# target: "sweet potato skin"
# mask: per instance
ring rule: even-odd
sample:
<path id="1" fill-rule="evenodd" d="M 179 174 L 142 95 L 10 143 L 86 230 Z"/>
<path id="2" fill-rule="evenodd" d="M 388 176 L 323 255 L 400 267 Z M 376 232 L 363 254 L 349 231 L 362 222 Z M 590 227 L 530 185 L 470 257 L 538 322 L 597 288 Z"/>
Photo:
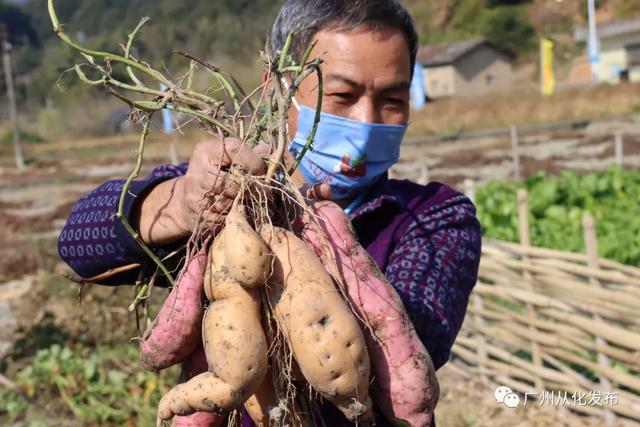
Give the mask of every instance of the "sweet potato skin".
<path id="1" fill-rule="evenodd" d="M 225 417 L 223 415 L 207 412 L 196 412 L 191 415 L 183 416 L 175 416 L 172 421 L 172 427 L 222 427 Z M 200 339 L 199 344 L 191 355 L 188 356 L 182 363 L 180 381 L 182 383 L 187 381 L 199 374 L 208 371 L 208 366 L 204 349 Z"/>
<path id="2" fill-rule="evenodd" d="M 158 409 L 158 424 L 176 415 L 189 415 L 199 411 L 221 413 L 240 407 L 258 388 L 264 379 L 267 369 L 267 344 L 260 317 L 261 292 L 256 288 L 245 288 L 224 272 L 207 275 L 214 284 L 210 286 L 211 295 L 214 300 L 205 312 L 202 328 L 203 343 L 209 372 L 200 373 L 185 383 L 177 385 L 161 399 Z"/>
<path id="3" fill-rule="evenodd" d="M 241 204 L 231 210 L 227 216 L 225 226 L 222 234 L 224 239 L 223 248 L 223 265 L 227 268 L 230 275 L 244 286 L 249 287 L 263 286 L 266 282 L 270 272 L 271 258 L 269 250 L 265 243 L 255 230 L 251 227 L 246 218 L 245 209 Z"/>
<path id="4" fill-rule="evenodd" d="M 372 393 L 377 405 L 385 416 L 396 423 L 419 427 L 429 426 L 439 395 L 439 387 L 432 361 L 424 345 L 420 340 L 396 291 L 386 280 L 373 260 L 359 243 L 349 220 L 340 207 L 330 202 L 314 202 L 312 206 L 313 211 L 319 218 L 320 231 L 307 216 L 301 232 L 302 237 L 315 251 L 326 266 L 336 266 L 333 275 L 343 278 L 351 301 L 358 314 L 370 327 L 363 325 L 368 348 L 371 355 L 375 376 L 375 381 Z M 319 233 L 324 234 L 324 240 Z"/>
<path id="5" fill-rule="evenodd" d="M 269 410 L 277 405 L 277 398 L 271 375 L 268 373 L 264 380 L 255 393 L 244 402 L 244 407 L 251 418 L 257 427 L 268 427 L 270 424 Z"/>
<path id="6" fill-rule="evenodd" d="M 204 313 L 203 303 L 203 278 L 206 266 L 206 255 L 203 250 L 187 262 L 187 267 L 180 276 L 164 303 L 152 324 L 145 332 L 140 342 L 140 363 L 143 368 L 156 372 L 176 364 L 183 360 L 194 351 L 200 340 L 202 318 Z"/>
<path id="7" fill-rule="evenodd" d="M 261 234 L 274 254 L 273 272 L 268 289 L 274 314 L 280 328 L 285 334 L 302 373 L 311 386 L 342 411 L 351 420 L 365 421 L 371 418 L 371 403 L 368 393 L 370 374 L 370 363 L 363 335 L 357 321 L 337 290 L 333 281 L 314 252 L 300 239 L 291 232 L 277 227 L 266 227 L 261 230 Z"/>
<path id="8" fill-rule="evenodd" d="M 195 412 L 194 414 L 186 416 L 175 416 L 172 422 L 172 427 L 222 427 L 224 420 L 224 416 L 218 414 L 205 412 Z"/>

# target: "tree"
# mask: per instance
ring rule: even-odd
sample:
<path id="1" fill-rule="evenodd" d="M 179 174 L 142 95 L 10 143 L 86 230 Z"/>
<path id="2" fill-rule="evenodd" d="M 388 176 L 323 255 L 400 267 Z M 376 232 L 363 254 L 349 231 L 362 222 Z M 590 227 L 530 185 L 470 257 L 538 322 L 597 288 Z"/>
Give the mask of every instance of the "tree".
<path id="1" fill-rule="evenodd" d="M 530 49 L 534 43 L 535 30 L 517 6 L 500 6 L 484 10 L 481 20 L 480 27 L 482 35 L 490 42 L 498 48 L 514 55 L 522 51 Z"/>
<path id="2" fill-rule="evenodd" d="M 39 41 L 38 36 L 31 22 L 31 17 L 17 7 L 4 3 L 0 3 L 0 23 L 4 24 L 9 36 L 9 41 L 14 45 L 26 45 L 39 46 Z"/>

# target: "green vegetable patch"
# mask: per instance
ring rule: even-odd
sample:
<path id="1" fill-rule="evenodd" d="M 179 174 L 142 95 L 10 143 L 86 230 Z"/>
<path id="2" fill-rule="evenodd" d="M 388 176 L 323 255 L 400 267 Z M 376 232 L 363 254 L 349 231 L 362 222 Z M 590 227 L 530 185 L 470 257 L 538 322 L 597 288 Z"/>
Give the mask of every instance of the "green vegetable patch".
<path id="1" fill-rule="evenodd" d="M 478 189 L 476 199 L 478 214 L 485 237 L 515 242 L 519 242 L 518 223 L 517 190 L 524 187 L 528 192 L 528 202 L 532 244 L 536 246 L 582 253 L 585 251 L 582 227 L 582 214 L 589 211 L 595 218 L 600 256 L 635 266 L 640 266 L 640 170 L 626 171 L 613 167 L 604 172 L 581 175 L 571 172 L 564 172 L 556 177 L 549 177 L 542 173 L 532 176 L 523 183 L 492 182 Z"/>

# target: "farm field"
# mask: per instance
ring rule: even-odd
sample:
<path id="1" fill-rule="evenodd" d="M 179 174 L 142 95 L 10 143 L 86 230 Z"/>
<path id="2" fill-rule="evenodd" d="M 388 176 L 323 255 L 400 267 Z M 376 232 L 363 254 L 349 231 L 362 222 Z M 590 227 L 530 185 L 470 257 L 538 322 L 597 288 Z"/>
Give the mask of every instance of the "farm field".
<path id="1" fill-rule="evenodd" d="M 523 178 L 542 171 L 554 175 L 566 170 L 579 172 L 600 171 L 604 170 L 615 163 L 615 133 L 623 134 L 623 150 L 625 167 L 640 168 L 640 118 L 633 116 L 626 120 L 614 121 L 592 122 L 579 127 L 545 131 L 529 131 L 518 136 L 521 170 Z M 458 188 L 462 188 L 464 179 L 472 179 L 478 185 L 497 180 L 513 181 L 514 173 L 511 138 L 507 129 L 504 135 L 423 143 L 424 138 L 408 138 L 401 154 L 401 162 L 392 168 L 397 178 L 425 179 L 422 169 L 426 164 L 428 179 L 440 181 Z"/>
<path id="2" fill-rule="evenodd" d="M 175 381 L 178 371 L 172 370 L 158 377 L 140 372 L 135 366 L 136 343 L 126 343 L 138 334 L 135 315 L 126 310 L 134 295 L 131 288 L 88 288 L 84 290 L 82 308 L 77 305 L 78 287 L 62 276 L 68 270 L 57 257 L 55 244 L 60 229 L 74 202 L 81 195 L 107 179 L 125 177 L 132 168 L 137 140 L 135 134 L 114 137 L 41 143 L 28 146 L 25 153 L 33 161 L 27 170 L 19 172 L 13 168 L 9 146 L 3 146 L 0 159 L 0 238 L 4 248 L 0 264 L 0 323 L 7 326 L 0 331 L 0 384 L 7 390 L 18 383 L 18 392 L 0 392 L 0 405 L 12 403 L 4 412 L 0 408 L 0 425 L 9 425 L 14 416 L 27 422 L 19 425 L 122 425 L 125 418 L 131 425 L 153 425 L 155 403 L 163 390 Z M 614 151 L 611 136 L 617 131 L 625 131 L 624 160 L 627 167 L 640 168 L 640 123 L 595 123 L 584 128 L 521 136 L 521 164 L 524 177 L 543 170 L 551 175 L 567 169 L 580 172 L 606 169 L 613 163 Z M 512 176 L 511 143 L 508 136 L 404 146 L 402 160 L 394 169 L 395 177 L 425 180 L 423 165 L 427 165 L 428 179 L 444 182 L 462 190 L 464 179 L 472 179 L 479 185 L 494 180 L 510 180 Z M 511 411 L 495 404 L 492 387 L 468 379 L 450 363 L 439 372 L 442 394 L 437 416 L 439 427 L 492 426 L 600 425 L 601 421 L 576 417 L 565 410 L 526 408 Z M 103 411 L 89 416 L 82 412 L 97 402 L 89 396 L 73 396 L 74 383 L 61 383 L 60 379 L 81 378 L 85 369 L 97 369 L 98 374 L 88 376 L 84 381 L 100 379 L 93 391 L 104 406 Z M 147 146 L 143 175 L 155 165 L 169 161 L 168 138 L 155 131 Z M 47 366 L 24 373 L 27 367 L 36 363 L 38 350 L 59 352 L 64 375 L 55 376 Z M 196 139 L 182 136 L 178 146 L 179 159 L 186 160 Z M 99 351 L 107 356 L 95 360 L 94 365 L 73 365 L 75 359 L 90 359 Z M 155 304 L 163 297 L 162 290 L 153 295 Z M 40 380 L 25 390 L 22 384 Z M 114 395 L 121 400 L 111 402 Z"/>

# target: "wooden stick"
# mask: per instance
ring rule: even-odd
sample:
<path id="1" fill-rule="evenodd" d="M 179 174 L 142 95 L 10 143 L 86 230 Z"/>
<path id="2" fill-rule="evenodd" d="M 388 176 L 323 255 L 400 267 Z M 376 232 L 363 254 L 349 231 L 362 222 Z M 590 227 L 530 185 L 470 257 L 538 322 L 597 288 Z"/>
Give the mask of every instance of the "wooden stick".
<path id="1" fill-rule="evenodd" d="M 624 329 L 604 323 L 601 323 L 579 315 L 570 313 L 566 313 L 553 309 L 540 309 L 541 313 L 557 320 L 567 322 L 579 328 L 588 333 L 599 336 L 612 343 L 635 351 L 640 351 L 640 333 Z"/>
<path id="2" fill-rule="evenodd" d="M 521 246 L 526 247 L 531 246 L 528 217 L 527 196 L 526 190 L 520 189 L 517 194 L 518 200 L 519 232 Z M 531 344 L 532 361 L 534 365 L 538 367 L 543 367 L 541 352 L 538 343 L 534 341 Z M 523 271 L 523 277 L 526 290 L 531 291 L 530 283 L 531 279 L 531 274 L 527 271 Z M 530 319 L 535 319 L 536 315 L 534 305 L 530 303 L 526 303 L 526 308 Z M 514 151 L 517 155 L 517 134 L 514 125 L 512 128 L 512 141 L 515 137 Z M 535 385 L 538 390 L 544 390 L 544 383 L 541 378 L 536 378 Z M 530 332 L 535 335 L 537 332 L 534 325 L 530 324 Z M 519 181 L 519 158 L 518 156 L 517 171 L 517 177 Z M 524 262 L 529 262 L 526 256 L 522 258 Z"/>
<path id="3" fill-rule="evenodd" d="M 463 184 L 465 196 L 466 195 L 474 204 L 476 199 L 475 194 L 475 181 L 469 178 L 465 179 Z"/>
<path id="4" fill-rule="evenodd" d="M 563 260 L 587 264 L 587 258 L 585 254 L 560 251 L 552 249 L 533 247 L 523 247 L 518 244 L 509 242 L 487 239 L 483 239 L 483 251 L 492 249 L 501 252 L 508 251 L 515 255 L 519 256 L 526 254 L 535 257 L 545 257 L 558 260 Z M 598 262 L 601 268 L 606 268 L 612 270 L 617 270 L 626 275 L 640 278 L 640 268 L 626 265 L 615 261 L 599 258 Z"/>
<path id="5" fill-rule="evenodd" d="M 591 214 L 585 213 L 583 217 L 583 229 L 588 265 L 593 268 L 598 268 L 598 255 L 597 239 L 595 229 L 595 221 Z M 609 358 L 604 354 L 598 351 L 597 356 L 598 363 L 601 367 L 608 369 L 610 365 Z M 604 410 L 604 419 L 607 426 L 612 427 L 615 423 L 615 415 L 609 410 Z M 611 382 L 605 376 L 601 376 L 599 381 L 604 390 L 612 390 Z M 589 281 L 591 285 L 597 288 L 601 287 L 600 283 L 596 277 L 590 277 Z M 596 344 L 603 345 L 607 344 L 605 340 L 600 336 L 595 337 Z M 598 322 L 602 322 L 602 318 L 598 315 L 594 313 L 593 320 Z M 622 157 L 620 152 L 620 167 L 622 162 Z M 617 134 L 616 143 L 619 141 L 619 134 Z M 618 147 L 616 144 L 616 153 Z"/>
<path id="6" fill-rule="evenodd" d="M 623 141 L 623 137 L 621 132 L 616 132 L 614 136 L 615 156 L 615 163 L 619 168 L 624 168 L 624 156 Z"/>
<path id="7" fill-rule="evenodd" d="M 565 272 L 571 273 L 578 276 L 587 278 L 593 276 L 603 281 L 624 284 L 634 286 L 640 286 L 640 281 L 619 271 L 605 270 L 593 268 L 588 266 L 584 266 L 567 263 L 562 263 L 562 261 L 556 261 L 554 264 Z M 504 265 L 515 269 L 526 270 L 532 273 L 549 274 L 553 274 L 548 265 L 544 266 L 532 263 L 530 259 L 524 259 L 529 256 L 523 254 L 522 261 L 510 258 L 502 258 L 494 257 L 494 260 Z"/>
<path id="8" fill-rule="evenodd" d="M 521 182 L 522 178 L 520 160 L 519 150 L 518 145 L 519 145 L 517 129 L 516 125 L 512 125 L 510 134 L 511 136 L 512 152 L 514 172 L 514 178 L 516 182 Z"/>

